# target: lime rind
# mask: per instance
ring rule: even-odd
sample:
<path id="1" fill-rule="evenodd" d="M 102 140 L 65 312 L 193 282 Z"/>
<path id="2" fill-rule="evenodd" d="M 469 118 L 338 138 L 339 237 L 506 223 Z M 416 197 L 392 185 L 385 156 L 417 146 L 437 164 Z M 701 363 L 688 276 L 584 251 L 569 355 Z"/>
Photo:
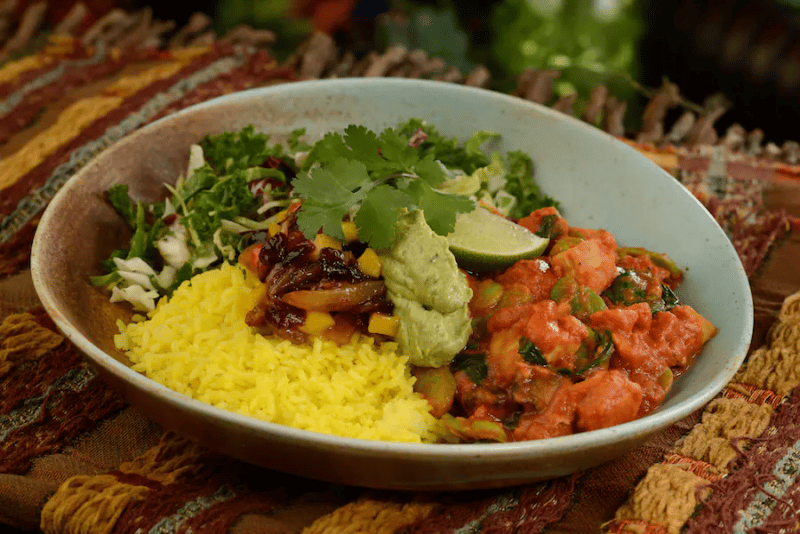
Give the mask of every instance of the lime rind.
<path id="1" fill-rule="evenodd" d="M 526 228 L 517 224 L 482 207 L 477 207 L 472 212 L 458 214 L 454 231 L 446 236 L 452 253 L 461 268 L 478 273 L 491 272 L 506 269 L 519 260 L 540 257 L 546 249 L 550 240 L 532 233 Z"/>

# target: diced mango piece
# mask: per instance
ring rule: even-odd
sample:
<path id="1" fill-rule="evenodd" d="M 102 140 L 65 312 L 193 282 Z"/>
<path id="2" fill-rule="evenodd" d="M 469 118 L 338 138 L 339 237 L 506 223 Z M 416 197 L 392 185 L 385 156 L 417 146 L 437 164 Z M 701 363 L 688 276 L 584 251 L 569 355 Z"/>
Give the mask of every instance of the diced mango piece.
<path id="1" fill-rule="evenodd" d="M 375 278 L 379 278 L 381 276 L 382 268 L 382 263 L 376 252 L 372 248 L 367 248 L 357 260 L 358 265 L 361 271 L 368 276 Z"/>
<path id="2" fill-rule="evenodd" d="M 338 240 L 334 238 L 323 233 L 319 233 L 315 236 L 314 243 L 318 251 L 323 248 L 331 248 L 339 250 L 342 250 L 342 243 Z"/>
<path id="3" fill-rule="evenodd" d="M 289 210 L 287 209 L 280 212 L 276 215 L 276 220 L 279 224 L 280 223 L 284 222 L 287 218 L 289 214 Z"/>
<path id="4" fill-rule="evenodd" d="M 396 316 L 392 316 L 377 312 L 373 312 L 370 316 L 368 324 L 368 331 L 371 333 L 385 335 L 391 337 L 395 337 L 398 331 L 400 323 L 400 318 Z"/>
<path id="5" fill-rule="evenodd" d="M 274 221 L 268 224 L 268 231 L 270 236 L 274 236 L 275 235 L 281 231 L 281 225 L 277 222 Z"/>
<path id="6" fill-rule="evenodd" d="M 345 238 L 345 242 L 350 242 L 354 241 L 358 239 L 358 229 L 355 223 L 351 221 L 342 221 L 342 228 Z"/>
<path id="7" fill-rule="evenodd" d="M 335 322 L 331 314 L 327 312 L 311 311 L 306 311 L 306 319 L 303 325 L 299 327 L 299 330 L 307 334 L 315 336 L 321 336 L 324 331 L 333 326 Z"/>

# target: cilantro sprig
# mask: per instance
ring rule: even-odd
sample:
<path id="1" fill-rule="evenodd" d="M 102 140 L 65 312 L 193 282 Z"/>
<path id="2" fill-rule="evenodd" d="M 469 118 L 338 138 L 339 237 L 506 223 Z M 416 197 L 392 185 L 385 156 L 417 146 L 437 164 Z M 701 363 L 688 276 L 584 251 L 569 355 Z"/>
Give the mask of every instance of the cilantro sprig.
<path id="1" fill-rule="evenodd" d="M 422 210 L 429 226 L 438 234 L 445 235 L 453 231 L 457 214 L 471 211 L 475 205 L 473 200 L 466 196 L 441 192 L 436 190 L 448 177 L 447 170 L 436 158 L 436 150 L 424 150 L 409 144 L 410 135 L 403 135 L 403 129 L 386 128 L 379 135 L 362 126 L 349 125 L 342 134 L 330 133 L 314 144 L 301 168 L 309 173 L 297 177 L 293 184 L 295 194 L 303 199 L 303 205 L 298 215 L 298 226 L 309 238 L 320 230 L 333 237 L 344 238 L 340 221 L 349 214 L 360 229 L 359 238 L 375 248 L 385 248 L 391 245 L 394 235 L 394 225 L 402 208 Z"/>

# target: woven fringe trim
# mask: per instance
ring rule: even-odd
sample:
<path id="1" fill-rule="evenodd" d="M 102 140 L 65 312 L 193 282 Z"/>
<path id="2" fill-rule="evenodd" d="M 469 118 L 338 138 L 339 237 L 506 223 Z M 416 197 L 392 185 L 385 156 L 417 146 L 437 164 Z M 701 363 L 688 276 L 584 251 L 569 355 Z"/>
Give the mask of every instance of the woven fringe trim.
<path id="1" fill-rule="evenodd" d="M 347 532 L 368 532 L 372 534 L 393 534 L 400 528 L 425 519 L 434 509 L 436 505 L 429 503 L 405 503 L 389 502 L 364 498 L 340 507 L 333 512 L 318 519 L 311 525 L 303 530 L 303 534 L 341 534 Z"/>
<path id="2" fill-rule="evenodd" d="M 40 527 L 44 534 L 79 532 L 86 534 L 104 534 L 114 532 L 202 532 L 208 534 L 227 534 L 236 522 L 249 513 L 268 519 L 289 504 L 292 484 L 279 475 L 271 489 L 249 490 L 247 476 L 241 470 L 252 469 L 226 459 L 173 434 L 166 433 L 160 443 L 135 460 L 121 465 L 117 470 L 94 476 L 77 476 L 65 481 L 42 508 Z M 338 508 L 328 508 L 303 528 L 302 534 L 343 534 L 357 532 L 388 534 L 399 532 L 449 532 L 462 531 L 494 533 L 507 532 L 513 524 L 521 532 L 538 532 L 558 519 L 569 502 L 578 475 L 523 488 L 513 488 L 494 496 L 482 495 L 449 501 L 438 495 L 421 494 L 410 502 L 395 499 L 377 491 L 359 491 Z M 307 491 L 307 482 L 302 482 L 303 491 Z"/>
<path id="3" fill-rule="evenodd" d="M 149 487 L 120 483 L 113 475 L 100 475 L 98 476 L 79 476 L 71 478 L 61 485 L 58 491 L 46 504 L 42 512 L 40 527 L 45 533 L 84 532 L 94 534 L 103 534 L 111 532 L 116 522 L 130 503 L 137 500 L 141 500 L 151 491 Z"/>
<path id="4" fill-rule="evenodd" d="M 43 507 L 40 527 L 45 534 L 60 534 L 66 532 L 79 532 L 87 534 L 104 534 L 112 532 L 118 520 L 131 505 L 145 499 L 152 492 L 166 485 L 178 483 L 199 469 L 201 453 L 197 447 L 172 434 L 166 434 L 159 445 L 151 449 L 140 458 L 121 465 L 117 471 L 94 476 L 76 476 L 65 481 Z"/>
<path id="5" fill-rule="evenodd" d="M 613 520 L 603 526 L 606 532 L 614 534 L 678 534 L 697 509 L 710 494 L 710 484 L 728 476 L 730 463 L 735 459 L 768 429 L 772 416 L 794 388 L 800 385 L 800 292 L 786 298 L 778 318 L 769 333 L 767 344 L 754 351 L 726 389 L 704 409 L 700 422 L 666 454 L 661 462 L 650 467 L 625 504 L 618 509 Z"/>
<path id="6" fill-rule="evenodd" d="M 44 505 L 40 517 L 40 529 L 46 534 L 77 532 L 84 534 L 105 534 L 113 532 L 202 532 L 206 534 L 227 534 L 236 521 L 248 514 L 270 514 L 288 502 L 288 494 L 280 484 L 271 490 L 256 492 L 247 489 L 245 466 L 210 451 L 173 433 L 165 433 L 158 444 L 137 459 L 120 465 L 118 469 L 95 476 L 76 476 L 66 480 Z"/>

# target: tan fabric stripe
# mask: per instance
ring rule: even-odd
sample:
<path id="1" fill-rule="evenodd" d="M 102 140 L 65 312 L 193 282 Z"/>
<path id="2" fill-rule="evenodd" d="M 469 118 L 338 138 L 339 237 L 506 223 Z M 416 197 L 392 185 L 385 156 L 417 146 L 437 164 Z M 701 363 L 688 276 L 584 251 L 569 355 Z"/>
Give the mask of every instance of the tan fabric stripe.
<path id="1" fill-rule="evenodd" d="M 0 83 L 8 82 L 29 71 L 40 68 L 52 63 L 54 60 L 49 53 L 42 53 L 25 57 L 21 59 L 7 63 L 0 70 Z"/>
<path id="2" fill-rule="evenodd" d="M 111 83 L 105 90 L 103 95 L 89 97 L 79 100 L 68 107 L 59 115 L 55 123 L 35 136 L 21 149 L 0 162 L 0 191 L 12 185 L 65 143 L 76 137 L 88 126 L 97 119 L 119 107 L 126 98 L 156 81 L 172 76 L 187 64 L 186 59 L 157 65 L 134 75 L 125 76 Z"/>
<path id="3" fill-rule="evenodd" d="M 35 136 L 25 147 L 6 158 L 0 162 L 0 191 L 12 185 L 22 176 L 26 174 L 40 163 L 60 146 L 76 136 L 97 118 L 102 116 L 119 106 L 124 98 L 117 96 L 108 97 L 98 96 L 77 101 L 60 114 L 55 124 Z"/>
<path id="4" fill-rule="evenodd" d="M 59 57 L 70 53 L 74 51 L 75 39 L 70 36 L 65 35 L 61 36 L 51 36 L 48 43 L 43 50 L 36 54 L 26 56 L 18 60 L 8 62 L 0 67 L 0 84 L 8 82 L 13 80 L 27 72 L 47 66 L 55 62 Z"/>
<path id="5" fill-rule="evenodd" d="M 181 48 L 178 48 L 170 50 L 170 57 L 180 62 L 187 63 L 200 56 L 207 53 L 211 50 L 211 46 L 197 46 Z"/>
<path id="6" fill-rule="evenodd" d="M 429 515 L 434 508 L 435 504 L 425 503 L 397 503 L 374 500 L 366 498 L 349 503 L 318 519 L 311 525 L 303 530 L 303 534 L 341 534 L 351 532 L 368 532 L 372 534 L 393 534 L 399 529 Z"/>

